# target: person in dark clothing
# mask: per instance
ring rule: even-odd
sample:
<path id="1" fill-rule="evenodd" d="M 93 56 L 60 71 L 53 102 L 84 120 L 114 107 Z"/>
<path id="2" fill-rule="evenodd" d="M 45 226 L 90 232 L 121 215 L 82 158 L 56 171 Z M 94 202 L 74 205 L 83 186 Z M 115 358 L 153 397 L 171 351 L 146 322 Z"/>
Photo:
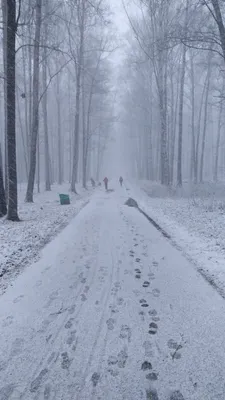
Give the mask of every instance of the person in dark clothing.
<path id="1" fill-rule="evenodd" d="M 123 179 L 120 175 L 119 181 L 121 186 L 122 186 L 123 182 Z"/>
<path id="2" fill-rule="evenodd" d="M 95 186 L 95 182 L 93 178 L 91 178 L 91 182 L 93 189 Z"/>
<path id="3" fill-rule="evenodd" d="M 103 181 L 105 186 L 105 189 L 108 190 L 108 179 L 106 176 Z"/>

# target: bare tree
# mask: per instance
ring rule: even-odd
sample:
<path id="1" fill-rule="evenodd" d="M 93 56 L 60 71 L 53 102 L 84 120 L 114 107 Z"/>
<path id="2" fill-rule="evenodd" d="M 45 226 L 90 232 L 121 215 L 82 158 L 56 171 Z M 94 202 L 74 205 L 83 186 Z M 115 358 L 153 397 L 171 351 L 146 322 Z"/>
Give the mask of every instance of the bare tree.
<path id="1" fill-rule="evenodd" d="M 4 183 L 3 172 L 3 163 L 2 156 L 1 145 L 0 147 L 0 218 L 7 214 L 7 209 L 5 193 Z"/>
<path id="2" fill-rule="evenodd" d="M 34 49 L 33 72 L 33 94 L 32 117 L 32 128 L 30 148 L 30 161 L 28 181 L 26 196 L 26 202 L 33 202 L 33 195 L 35 175 L 36 165 L 37 138 L 38 136 L 39 114 L 39 72 L 40 68 L 39 63 L 40 46 L 41 24 L 42 4 L 42 0 L 36 0 L 35 9 L 36 15 L 35 28 Z"/>
<path id="3" fill-rule="evenodd" d="M 14 221 L 18 221 L 19 219 L 17 209 L 17 173 L 16 150 L 16 117 L 15 112 L 16 108 L 15 103 L 16 102 L 15 95 L 15 68 L 16 50 L 15 46 L 17 27 L 19 19 L 21 2 L 19 2 L 19 13 L 17 18 L 16 13 L 16 0 L 7 0 L 7 16 L 6 20 L 7 28 L 7 62 L 6 60 L 7 70 L 6 78 L 7 84 L 7 93 L 6 97 L 7 101 L 7 157 L 8 179 L 8 206 L 7 219 Z"/>

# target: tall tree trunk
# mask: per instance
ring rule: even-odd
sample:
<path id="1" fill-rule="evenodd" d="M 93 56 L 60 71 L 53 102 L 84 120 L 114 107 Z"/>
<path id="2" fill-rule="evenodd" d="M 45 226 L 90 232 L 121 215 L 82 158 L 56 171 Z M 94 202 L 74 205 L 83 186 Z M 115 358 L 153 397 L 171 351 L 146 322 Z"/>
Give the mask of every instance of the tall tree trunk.
<path id="1" fill-rule="evenodd" d="M 26 69 L 27 60 L 26 58 L 27 50 L 24 46 L 22 49 L 23 69 L 24 88 L 24 92 L 25 98 L 24 97 L 25 115 L 25 123 L 26 143 L 26 159 L 27 165 L 29 165 L 29 148 L 30 150 L 29 137 L 30 132 L 29 127 L 29 121 L 28 104 L 29 98 L 27 90 L 26 73 L 27 72 Z M 28 166 L 27 167 L 27 175 L 28 173 Z M 31 72 L 29 71 L 28 71 L 29 73 Z"/>
<path id="2" fill-rule="evenodd" d="M 17 190 L 17 173 L 16 150 L 16 127 L 15 96 L 15 58 L 16 60 L 15 44 L 17 27 L 16 18 L 16 0 L 7 0 L 7 78 L 6 76 L 7 84 L 7 147 L 8 169 L 8 208 L 7 219 L 14 221 L 19 221 L 17 207 L 18 207 Z"/>
<path id="3" fill-rule="evenodd" d="M 87 165 L 86 154 L 86 122 L 85 118 L 86 114 L 85 105 L 85 95 L 84 84 L 84 80 L 83 78 L 82 91 L 82 127 L 83 133 L 82 142 L 83 146 L 82 163 L 83 170 L 82 179 L 83 186 L 86 190 L 86 179 L 87 181 L 86 174 Z"/>
<path id="4" fill-rule="evenodd" d="M 17 106 L 18 114 L 20 129 L 20 130 L 22 141 L 24 156 L 25 168 L 26 176 L 26 180 L 28 177 L 28 170 L 27 153 L 27 148 L 25 139 L 24 135 L 24 131 L 23 126 L 21 114 L 19 100 L 19 96 L 18 91 L 17 89 L 16 94 Z"/>
<path id="5" fill-rule="evenodd" d="M 213 178 L 214 182 L 217 182 L 218 178 L 218 170 L 219 152 L 220 145 L 221 129 L 221 120 L 223 108 L 223 101 L 222 99 L 220 100 L 219 113 L 217 129 L 217 133 L 216 148 L 215 163 L 214 167 Z M 224 80 L 223 82 L 223 90 L 224 88 Z M 222 93 L 223 94 L 224 90 Z"/>
<path id="6" fill-rule="evenodd" d="M 182 186 L 182 151 L 183 131 L 183 113 L 184 93 L 185 74 L 186 64 L 186 46 L 183 45 L 182 61 L 181 70 L 180 90 L 179 107 L 179 120 L 178 141 L 178 149 L 177 170 L 177 184 L 178 186 Z"/>
<path id="7" fill-rule="evenodd" d="M 7 2 L 4 0 L 2 0 L 2 14 L 4 23 L 3 26 L 3 59 L 4 81 L 4 156 L 5 166 L 4 170 L 5 186 L 6 199 L 8 200 L 8 157 L 7 152 L 8 154 L 7 147 Z"/>
<path id="8" fill-rule="evenodd" d="M 193 55 L 191 54 L 190 54 L 191 74 L 191 133 L 192 131 L 191 140 L 191 152 L 190 171 L 190 179 L 192 180 L 194 175 L 194 180 L 197 180 L 197 174 L 195 173 L 196 169 L 196 162 L 195 143 L 195 76 L 193 59 Z"/>
<path id="9" fill-rule="evenodd" d="M 35 29 L 34 50 L 33 73 L 33 94 L 32 117 L 32 128 L 31 139 L 30 158 L 30 162 L 28 182 L 26 196 L 26 202 L 33 202 L 33 195 L 35 175 L 36 165 L 36 159 L 37 141 L 39 121 L 39 68 L 39 60 L 40 44 L 41 22 L 41 16 L 42 0 L 36 0 L 36 6 L 35 4 L 36 14 Z"/>
<path id="10" fill-rule="evenodd" d="M 37 184 L 37 192 L 40 193 L 40 139 L 39 134 L 38 132 L 37 141 L 37 168 L 36 172 L 37 174 L 36 178 Z"/>
<path id="11" fill-rule="evenodd" d="M 81 8 L 80 29 L 80 38 L 77 68 L 76 81 L 76 97 L 75 120 L 74 137 L 73 160 L 72 176 L 71 183 L 71 191 L 76 193 L 75 184 L 77 180 L 78 169 L 79 155 L 79 136 L 80 114 L 80 104 L 81 82 L 81 74 L 83 66 L 84 39 L 84 30 L 85 8 L 85 2 L 86 1 L 82 0 Z"/>
<path id="12" fill-rule="evenodd" d="M 6 200 L 4 184 L 3 171 L 3 162 L 2 157 L 1 144 L 0 146 L 0 217 L 2 217 L 6 215 L 7 213 L 7 209 Z"/>
<path id="13" fill-rule="evenodd" d="M 63 156 L 62 158 L 63 150 L 61 132 L 61 108 L 60 97 L 59 78 L 59 74 L 57 74 L 57 84 L 56 82 L 57 90 L 56 100 L 57 104 L 57 128 L 58 156 L 58 184 L 61 185 L 63 181 Z"/>
<path id="14" fill-rule="evenodd" d="M 51 189 L 51 180 L 50 167 L 51 163 L 50 158 L 48 130 L 48 95 L 46 90 L 45 92 L 42 101 L 43 112 L 44 134 L 44 142 L 45 174 L 45 187 L 46 191 L 50 191 Z M 43 90 L 45 90 L 47 86 L 47 49 L 48 48 L 44 47 L 43 52 L 43 65 L 42 69 L 43 75 L 42 73 L 43 83 Z M 45 21 L 44 28 L 44 36 L 47 40 L 47 24 Z"/>
<path id="15" fill-rule="evenodd" d="M 206 89 L 207 83 L 207 74 L 206 76 L 202 93 L 201 98 L 199 113 L 198 118 L 198 124 L 197 137 L 196 144 L 195 159 L 195 163 L 194 178 L 194 182 L 196 183 L 198 182 L 198 178 L 199 160 L 199 146 L 200 142 L 201 126 L 202 112 L 204 101 L 204 97 Z"/>
<path id="16" fill-rule="evenodd" d="M 167 124 L 166 122 L 167 118 L 166 114 L 167 114 L 165 109 L 163 99 L 164 96 L 163 91 L 160 95 L 160 105 L 159 103 L 160 109 L 160 113 L 161 131 L 160 152 L 161 160 L 160 164 L 161 172 L 161 184 L 166 185 L 170 184 L 169 183 L 169 175 L 168 162 L 167 141 Z"/>
<path id="17" fill-rule="evenodd" d="M 202 143 L 201 154 L 200 163 L 199 180 L 201 184 L 203 181 L 204 158 L 205 154 L 205 149 L 206 133 L 207 127 L 208 107 L 208 102 L 210 85 L 211 71 L 211 60 L 212 54 L 210 51 L 209 53 L 208 68 L 207 77 L 206 92 L 204 108 L 204 119 L 203 128 Z"/>

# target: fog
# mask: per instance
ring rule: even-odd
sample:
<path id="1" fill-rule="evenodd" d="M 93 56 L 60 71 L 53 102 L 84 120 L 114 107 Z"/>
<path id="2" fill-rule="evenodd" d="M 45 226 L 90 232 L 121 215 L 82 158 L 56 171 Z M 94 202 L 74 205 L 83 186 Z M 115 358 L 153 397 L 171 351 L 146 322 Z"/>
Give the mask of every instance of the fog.
<path id="1" fill-rule="evenodd" d="M 184 182 L 202 183 L 206 181 L 217 181 L 223 179 L 225 166 L 224 145 L 224 66 L 225 44 L 222 37 L 224 4 L 217 1 L 168 1 L 158 0 L 101 2 L 74 1 L 30 0 L 26 2 L 8 2 L 8 20 L 6 2 L 2 1 L 1 60 L 1 100 L 0 107 L 1 176 L 1 191 L 9 202 L 8 207 L 14 209 L 10 218 L 17 219 L 17 183 L 27 183 L 26 201 L 32 203 L 34 188 L 50 190 L 53 183 L 67 182 L 71 191 L 76 193 L 76 183 L 82 182 L 84 188 L 91 177 L 98 182 L 107 174 L 111 178 L 122 174 L 136 179 L 157 181 L 166 186 L 182 186 Z"/>

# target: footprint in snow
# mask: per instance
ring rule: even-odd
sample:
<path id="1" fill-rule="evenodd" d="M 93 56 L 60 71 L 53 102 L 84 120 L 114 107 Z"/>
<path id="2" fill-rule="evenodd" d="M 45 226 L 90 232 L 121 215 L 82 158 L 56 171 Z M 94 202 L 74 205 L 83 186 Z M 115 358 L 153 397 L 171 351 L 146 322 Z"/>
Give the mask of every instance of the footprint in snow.
<path id="1" fill-rule="evenodd" d="M 150 280 L 154 280 L 155 278 L 155 277 L 154 273 L 149 273 L 148 276 Z"/>
<path id="2" fill-rule="evenodd" d="M 119 337 L 122 339 L 127 339 L 129 343 L 131 340 L 131 330 L 128 325 L 122 325 L 121 328 Z"/>
<path id="3" fill-rule="evenodd" d="M 178 343 L 172 339 L 171 339 L 169 340 L 168 340 L 167 344 L 170 349 L 175 349 L 175 351 L 178 347 Z"/>
<path id="4" fill-rule="evenodd" d="M 117 305 L 121 306 L 122 304 L 123 306 L 124 301 L 125 300 L 121 297 L 120 296 L 117 300 Z"/>
<path id="5" fill-rule="evenodd" d="M 141 317 L 142 321 L 146 320 L 145 319 L 145 317 L 144 319 L 145 315 L 144 311 L 140 311 L 139 314 Z"/>
<path id="6" fill-rule="evenodd" d="M 159 297 L 160 295 L 160 290 L 158 289 L 154 289 L 153 288 L 152 293 L 154 297 Z"/>
<path id="7" fill-rule="evenodd" d="M 181 357 L 181 355 L 179 351 L 180 350 L 182 349 L 182 345 L 177 343 L 177 342 L 172 339 L 170 339 L 167 343 L 168 347 L 173 350 L 175 351 L 171 352 L 171 356 L 173 360 L 176 359 L 180 359 Z"/>
<path id="8" fill-rule="evenodd" d="M 156 389 L 152 389 L 154 388 L 146 390 L 146 400 L 159 400 L 159 399 Z"/>
<path id="9" fill-rule="evenodd" d="M 126 345 L 118 354 L 117 358 L 118 360 L 118 367 L 121 368 L 125 368 L 126 362 L 128 358 L 127 349 Z"/>
<path id="10" fill-rule="evenodd" d="M 76 330 L 72 331 L 71 330 L 69 337 L 67 339 L 66 343 L 70 346 L 75 342 L 76 338 Z"/>
<path id="11" fill-rule="evenodd" d="M 158 329 L 158 325 L 156 323 L 152 322 L 149 324 L 149 334 L 154 335 L 156 334 Z"/>
<path id="12" fill-rule="evenodd" d="M 89 290 L 89 286 L 85 286 L 84 291 L 84 293 L 87 293 Z"/>
<path id="13" fill-rule="evenodd" d="M 109 308 L 110 308 L 112 313 L 114 313 L 114 314 L 119 312 L 119 311 L 115 305 L 111 304 L 110 306 L 109 304 Z"/>
<path id="14" fill-rule="evenodd" d="M 141 274 L 136 274 L 135 277 L 136 279 L 140 279 L 141 278 Z"/>
<path id="15" fill-rule="evenodd" d="M 73 306 L 69 307 L 68 312 L 69 314 L 73 314 L 75 312 L 76 306 L 77 305 L 71 305 Z"/>
<path id="16" fill-rule="evenodd" d="M 70 318 L 65 325 L 65 327 L 66 329 L 70 329 L 73 325 L 74 318 Z"/>
<path id="17" fill-rule="evenodd" d="M 2 326 L 5 327 L 9 326 L 13 323 L 14 317 L 13 316 L 10 316 L 6 317 L 6 318 L 3 322 Z"/>
<path id="18" fill-rule="evenodd" d="M 69 369 L 70 366 L 72 362 L 72 360 L 71 358 L 70 360 L 67 352 L 63 352 L 61 355 L 62 359 L 61 364 L 61 368 L 64 369 Z"/>
<path id="19" fill-rule="evenodd" d="M 94 374 L 93 372 L 91 379 L 94 387 L 96 387 L 100 378 L 100 374 L 96 372 Z"/>
<path id="20" fill-rule="evenodd" d="M 146 379 L 150 380 L 151 381 L 157 381 L 158 379 L 158 374 L 154 372 L 152 372 L 146 375 Z"/>
<path id="21" fill-rule="evenodd" d="M 148 311 L 149 315 L 152 316 L 156 316 L 157 315 L 157 311 L 154 309 L 152 309 Z"/>
<path id="22" fill-rule="evenodd" d="M 152 343 L 149 341 L 145 341 L 142 346 L 143 346 L 145 352 L 145 356 L 148 357 L 152 357 L 153 355 L 152 347 Z"/>
<path id="23" fill-rule="evenodd" d="M 115 320 L 113 318 L 109 318 L 106 322 L 107 326 L 109 330 L 113 330 L 114 328 Z"/>
<path id="24" fill-rule="evenodd" d="M 153 267 L 154 265 L 155 267 L 159 265 L 157 261 L 153 261 L 152 265 L 153 263 Z"/>
<path id="25" fill-rule="evenodd" d="M 150 284 L 150 282 L 148 281 L 144 281 L 143 285 L 141 285 L 145 288 L 148 288 Z"/>
<path id="26" fill-rule="evenodd" d="M 144 361 L 141 366 L 141 370 L 146 371 L 147 370 L 151 370 L 152 368 L 152 364 L 150 362 L 146 361 Z"/>
<path id="27" fill-rule="evenodd" d="M 81 301 L 83 301 L 83 302 L 87 300 L 87 298 L 85 294 L 81 294 Z"/>
<path id="28" fill-rule="evenodd" d="M 184 400 L 184 398 L 181 392 L 179 390 L 174 392 L 170 395 L 170 396 L 169 400 Z"/>
<path id="29" fill-rule="evenodd" d="M 145 299 L 142 299 L 139 301 L 142 307 L 148 307 L 149 306 Z"/>
<path id="30" fill-rule="evenodd" d="M 13 300 L 13 303 L 17 303 L 22 300 L 23 297 L 24 299 L 24 295 L 21 295 L 17 297 Z"/>
<path id="31" fill-rule="evenodd" d="M 108 364 L 109 366 L 114 365 L 116 365 L 118 361 L 117 357 L 113 356 L 110 356 L 108 359 Z"/>
<path id="32" fill-rule="evenodd" d="M 135 270 L 136 274 L 140 275 L 141 273 L 141 272 L 139 268 L 135 268 Z"/>
<path id="33" fill-rule="evenodd" d="M 153 315 L 152 320 L 152 321 L 157 322 L 161 321 L 160 320 L 160 318 L 158 317 L 154 317 Z"/>
<path id="34" fill-rule="evenodd" d="M 137 258 L 134 260 L 138 263 L 141 261 L 140 258 Z"/>

